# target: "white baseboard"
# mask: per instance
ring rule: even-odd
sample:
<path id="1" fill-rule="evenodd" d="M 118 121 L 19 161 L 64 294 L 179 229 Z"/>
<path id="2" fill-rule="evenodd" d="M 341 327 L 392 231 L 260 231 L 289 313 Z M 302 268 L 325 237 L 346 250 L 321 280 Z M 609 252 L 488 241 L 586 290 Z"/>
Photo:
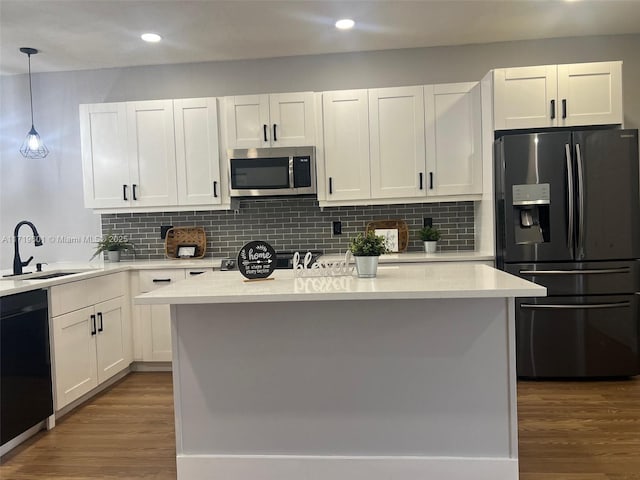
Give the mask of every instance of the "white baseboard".
<path id="1" fill-rule="evenodd" d="M 172 372 L 172 362 L 149 362 L 135 361 L 131 366 L 132 371 L 141 372 Z"/>
<path id="2" fill-rule="evenodd" d="M 128 367 L 119 372 L 95 388 L 55 412 L 56 420 L 61 418 L 76 408 L 92 398 L 104 390 L 110 387 L 114 384 L 119 381 L 131 372 L 131 368 L 129 365 Z"/>
<path id="3" fill-rule="evenodd" d="M 518 460 L 511 458 L 493 458 L 393 456 L 388 457 L 374 456 L 295 456 L 281 455 L 194 455 L 178 454 L 177 459 L 177 480 L 359 480 L 518 480 Z"/>

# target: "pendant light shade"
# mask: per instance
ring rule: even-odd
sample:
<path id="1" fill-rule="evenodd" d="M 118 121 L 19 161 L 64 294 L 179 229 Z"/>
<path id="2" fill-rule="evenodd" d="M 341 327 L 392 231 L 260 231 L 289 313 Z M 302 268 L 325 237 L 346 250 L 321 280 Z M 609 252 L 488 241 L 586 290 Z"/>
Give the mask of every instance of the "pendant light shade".
<path id="1" fill-rule="evenodd" d="M 20 149 L 20 153 L 26 158 L 44 158 L 48 155 L 49 151 L 42 141 L 37 131 L 35 130 L 33 118 L 33 103 L 31 77 L 31 66 L 30 59 L 31 55 L 38 53 L 38 50 L 33 48 L 24 47 L 19 50 L 28 56 L 29 74 L 29 89 L 30 97 L 31 119 L 31 128 L 27 134 L 26 138 Z"/>

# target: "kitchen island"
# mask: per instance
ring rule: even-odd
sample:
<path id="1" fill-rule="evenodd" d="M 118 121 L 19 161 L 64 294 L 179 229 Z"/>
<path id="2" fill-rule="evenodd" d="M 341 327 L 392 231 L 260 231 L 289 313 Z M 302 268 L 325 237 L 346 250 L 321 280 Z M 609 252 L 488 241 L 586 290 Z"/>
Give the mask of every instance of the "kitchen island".
<path id="1" fill-rule="evenodd" d="M 178 480 L 330 479 L 334 480 L 433 479 L 513 480 L 518 478 L 513 296 L 545 296 L 544 288 L 484 265 L 457 263 L 423 265 L 380 266 L 377 279 L 361 279 L 354 277 L 294 278 L 292 271 L 276 271 L 272 280 L 245 282 L 238 272 L 212 272 L 136 297 L 137 304 L 171 304 Z"/>

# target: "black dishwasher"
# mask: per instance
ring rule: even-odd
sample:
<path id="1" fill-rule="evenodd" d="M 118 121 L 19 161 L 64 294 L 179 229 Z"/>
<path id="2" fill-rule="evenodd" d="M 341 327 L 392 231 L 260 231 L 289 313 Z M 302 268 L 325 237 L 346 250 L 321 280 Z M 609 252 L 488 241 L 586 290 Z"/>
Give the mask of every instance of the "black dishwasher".
<path id="1" fill-rule="evenodd" d="M 48 317 L 48 306 L 47 291 L 41 289 L 22 293 L 0 297 L 0 444 L 4 444 L 53 414 L 53 407 Z"/>

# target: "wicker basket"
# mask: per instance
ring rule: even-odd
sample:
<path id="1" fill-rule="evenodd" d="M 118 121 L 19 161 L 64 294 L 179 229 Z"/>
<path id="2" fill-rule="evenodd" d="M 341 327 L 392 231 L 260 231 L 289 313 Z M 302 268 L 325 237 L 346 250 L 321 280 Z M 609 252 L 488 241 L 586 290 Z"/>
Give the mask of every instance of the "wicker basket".
<path id="1" fill-rule="evenodd" d="M 167 230 L 165 241 L 165 254 L 167 258 L 174 259 L 181 259 L 177 255 L 179 246 L 196 246 L 195 256 L 187 258 L 203 258 L 206 251 L 206 235 L 204 229 L 201 227 L 175 227 Z"/>

